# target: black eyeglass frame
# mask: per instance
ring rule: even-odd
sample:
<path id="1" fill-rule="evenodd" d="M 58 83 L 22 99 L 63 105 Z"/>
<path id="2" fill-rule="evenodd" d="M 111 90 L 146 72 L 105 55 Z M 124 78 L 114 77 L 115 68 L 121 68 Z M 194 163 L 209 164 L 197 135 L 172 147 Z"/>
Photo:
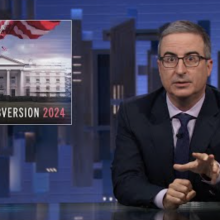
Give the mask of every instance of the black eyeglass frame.
<path id="1" fill-rule="evenodd" d="M 159 59 L 162 63 L 165 68 L 175 68 L 178 64 L 180 59 L 182 59 L 185 66 L 188 67 L 197 67 L 199 64 L 201 60 L 202 59 L 206 60 L 210 60 L 212 58 L 207 58 L 199 55 L 197 54 L 190 54 L 188 55 L 187 55 L 183 57 L 179 57 L 174 55 L 170 55 L 161 57 L 159 57 Z M 170 57 L 168 56 L 173 56 L 177 58 L 178 60 L 178 61 L 174 67 L 166 67 L 164 64 L 164 60 L 162 60 L 166 57 Z M 195 66 L 187 66 L 184 60 L 184 58 L 188 57 L 189 56 L 191 55 L 192 56 L 197 56 L 199 59 L 198 64 Z"/>

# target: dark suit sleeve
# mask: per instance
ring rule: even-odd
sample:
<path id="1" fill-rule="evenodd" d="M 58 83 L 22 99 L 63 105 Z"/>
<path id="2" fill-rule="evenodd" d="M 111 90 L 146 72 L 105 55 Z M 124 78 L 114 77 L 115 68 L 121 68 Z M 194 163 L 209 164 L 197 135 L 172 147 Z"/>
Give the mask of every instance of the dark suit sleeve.
<path id="1" fill-rule="evenodd" d="M 126 104 L 121 104 L 118 114 L 118 122 L 116 140 L 116 148 L 114 158 L 112 165 L 112 175 L 113 187 L 115 196 L 121 204 L 135 206 L 151 206 L 153 205 L 152 201 L 158 192 L 164 188 L 150 183 L 146 174 L 144 162 L 141 154 L 140 147 L 134 133 L 132 132 L 126 110 Z"/>

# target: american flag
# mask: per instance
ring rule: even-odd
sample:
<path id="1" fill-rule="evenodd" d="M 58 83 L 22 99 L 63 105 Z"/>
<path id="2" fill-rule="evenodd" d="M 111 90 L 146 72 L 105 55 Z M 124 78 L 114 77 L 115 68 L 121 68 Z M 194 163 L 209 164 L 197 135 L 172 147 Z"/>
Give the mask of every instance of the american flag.
<path id="1" fill-rule="evenodd" d="M 4 20 L 0 20 L 0 39 L 6 38 L 4 37 L 7 35 L 13 35 L 21 39 L 36 39 L 47 33 L 53 29 L 58 25 L 60 24 L 60 21 L 48 21 L 44 20 L 38 21 L 22 21 Z"/>

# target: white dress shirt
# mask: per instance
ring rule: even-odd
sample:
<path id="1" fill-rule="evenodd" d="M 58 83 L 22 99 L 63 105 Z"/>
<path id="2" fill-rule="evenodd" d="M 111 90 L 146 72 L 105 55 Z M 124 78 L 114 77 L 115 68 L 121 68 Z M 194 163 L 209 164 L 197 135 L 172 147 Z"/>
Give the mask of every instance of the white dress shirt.
<path id="1" fill-rule="evenodd" d="M 168 94 L 166 97 L 167 105 L 170 117 L 172 119 L 173 137 L 174 143 L 174 147 L 176 146 L 177 138 L 176 136 L 181 125 L 181 124 L 178 118 L 172 118 L 176 115 L 180 113 L 185 113 L 194 117 L 197 118 L 201 109 L 203 103 L 205 98 L 205 93 L 202 98 L 190 109 L 188 111 L 184 112 L 180 110 L 176 107 L 173 105 L 168 96 Z M 190 140 L 191 140 L 193 132 L 195 125 L 196 119 L 192 119 L 188 122 L 187 129 L 188 127 L 189 136 Z"/>

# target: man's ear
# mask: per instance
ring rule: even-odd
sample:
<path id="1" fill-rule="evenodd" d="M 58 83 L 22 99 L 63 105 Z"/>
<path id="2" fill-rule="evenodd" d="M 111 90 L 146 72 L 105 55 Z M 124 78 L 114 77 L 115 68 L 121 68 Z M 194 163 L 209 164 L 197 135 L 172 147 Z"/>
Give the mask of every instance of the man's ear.
<path id="1" fill-rule="evenodd" d="M 207 76 L 209 77 L 211 74 L 213 66 L 213 61 L 214 60 L 211 59 L 207 60 Z"/>

